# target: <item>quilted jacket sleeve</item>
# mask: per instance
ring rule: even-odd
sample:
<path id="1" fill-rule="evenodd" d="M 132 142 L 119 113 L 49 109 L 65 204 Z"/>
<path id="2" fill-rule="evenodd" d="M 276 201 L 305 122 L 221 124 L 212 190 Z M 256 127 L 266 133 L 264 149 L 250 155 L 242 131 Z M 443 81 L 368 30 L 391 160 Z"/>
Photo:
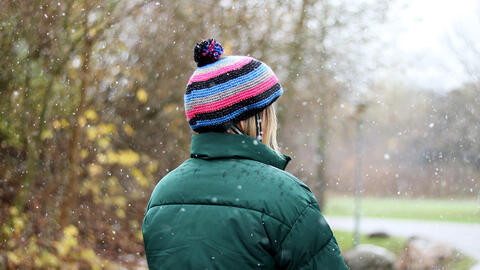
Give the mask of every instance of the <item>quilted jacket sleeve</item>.
<path id="1" fill-rule="evenodd" d="M 321 213 L 317 203 L 314 201 L 306 206 L 298 217 L 293 225 L 281 243 L 279 252 L 275 257 L 278 265 L 282 269 L 314 269 L 343 270 L 348 268 L 345 264 L 337 243 L 329 226 Z"/>

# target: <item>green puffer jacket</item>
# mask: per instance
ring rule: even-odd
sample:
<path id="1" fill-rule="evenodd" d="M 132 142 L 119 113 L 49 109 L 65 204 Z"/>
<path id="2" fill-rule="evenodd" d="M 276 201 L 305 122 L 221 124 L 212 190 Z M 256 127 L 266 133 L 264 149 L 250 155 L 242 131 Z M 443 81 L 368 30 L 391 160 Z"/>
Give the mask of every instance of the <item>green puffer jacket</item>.
<path id="1" fill-rule="evenodd" d="M 154 189 L 147 207 L 142 229 L 147 260 L 150 269 L 326 269 L 330 270 L 347 269 L 333 234 L 321 213 L 317 202 L 308 187 L 299 180 L 283 170 L 290 159 L 285 156 L 281 157 L 268 147 L 250 136 L 219 133 L 202 133 L 192 137 L 191 158 L 163 178 Z"/>

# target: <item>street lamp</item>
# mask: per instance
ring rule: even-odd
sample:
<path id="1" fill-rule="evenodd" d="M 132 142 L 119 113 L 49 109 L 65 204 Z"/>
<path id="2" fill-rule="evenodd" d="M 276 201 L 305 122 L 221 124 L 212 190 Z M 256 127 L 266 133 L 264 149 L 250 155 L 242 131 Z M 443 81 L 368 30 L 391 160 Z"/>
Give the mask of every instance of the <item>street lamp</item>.
<path id="1" fill-rule="evenodd" d="M 354 229 L 354 247 L 358 246 L 360 242 L 360 230 L 361 206 L 362 184 L 362 156 L 363 136 L 362 132 L 363 126 L 363 121 L 362 117 L 367 107 L 367 104 L 362 102 L 357 104 L 354 119 L 356 126 L 356 132 L 355 153 L 356 157 L 355 174 L 355 206 Z"/>

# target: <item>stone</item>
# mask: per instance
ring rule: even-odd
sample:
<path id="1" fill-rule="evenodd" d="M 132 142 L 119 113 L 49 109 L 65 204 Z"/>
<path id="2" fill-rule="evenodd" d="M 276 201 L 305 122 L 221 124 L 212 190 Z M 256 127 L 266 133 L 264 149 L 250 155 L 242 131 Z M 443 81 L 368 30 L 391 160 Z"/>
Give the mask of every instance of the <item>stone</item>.
<path id="1" fill-rule="evenodd" d="M 444 243 L 429 240 L 424 238 L 416 237 L 410 237 L 405 244 L 404 250 L 396 263 L 397 270 L 427 270 L 444 269 L 445 264 L 454 257 L 456 253 L 454 248 Z"/>
<path id="2" fill-rule="evenodd" d="M 372 232 L 368 234 L 367 233 L 367 237 L 372 238 L 390 238 L 390 235 L 387 233 L 383 231 L 375 231 L 377 232 Z"/>
<path id="3" fill-rule="evenodd" d="M 363 244 L 358 246 L 354 249 L 349 251 L 344 254 L 344 258 L 346 263 L 350 268 L 352 270 L 393 270 L 395 262 L 395 255 L 389 251 L 384 248 L 377 246 L 367 244 Z"/>

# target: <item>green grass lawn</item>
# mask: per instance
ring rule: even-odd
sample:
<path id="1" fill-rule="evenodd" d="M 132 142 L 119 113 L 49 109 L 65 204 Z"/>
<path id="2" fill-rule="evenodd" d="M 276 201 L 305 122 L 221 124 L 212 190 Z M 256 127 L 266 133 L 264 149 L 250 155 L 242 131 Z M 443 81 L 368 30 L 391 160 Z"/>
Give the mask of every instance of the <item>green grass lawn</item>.
<path id="1" fill-rule="evenodd" d="M 383 238 L 370 238 L 365 235 L 360 235 L 360 244 L 369 244 L 383 247 L 390 251 L 398 256 L 402 252 L 404 245 L 405 239 L 397 237 Z M 336 238 L 340 248 L 343 253 L 349 250 L 353 249 L 354 245 L 353 240 L 354 236 L 353 232 L 349 232 L 341 231 L 334 230 L 335 239 Z"/>
<path id="2" fill-rule="evenodd" d="M 361 235 L 360 240 L 360 244 L 369 244 L 378 246 L 383 247 L 395 254 L 397 259 L 402 252 L 404 248 L 405 243 L 405 239 L 397 237 L 383 238 L 370 238 L 364 235 Z M 466 256 L 462 255 L 454 258 L 454 260 L 450 261 L 445 267 L 445 269 L 456 270 L 467 270 L 471 268 L 476 262 L 473 258 Z M 349 250 L 353 249 L 353 232 L 337 231 L 335 229 L 334 233 L 342 253 L 344 253 Z"/>
<path id="3" fill-rule="evenodd" d="M 373 217 L 395 218 L 410 219 L 444 221 L 480 223 L 480 202 L 472 199 L 456 199 L 452 200 L 444 199 L 410 199 L 388 198 L 370 198 L 362 198 L 361 205 L 362 216 Z M 354 197 L 329 196 L 326 201 L 326 206 L 324 212 L 326 215 L 337 216 L 350 216 L 354 215 Z"/>

